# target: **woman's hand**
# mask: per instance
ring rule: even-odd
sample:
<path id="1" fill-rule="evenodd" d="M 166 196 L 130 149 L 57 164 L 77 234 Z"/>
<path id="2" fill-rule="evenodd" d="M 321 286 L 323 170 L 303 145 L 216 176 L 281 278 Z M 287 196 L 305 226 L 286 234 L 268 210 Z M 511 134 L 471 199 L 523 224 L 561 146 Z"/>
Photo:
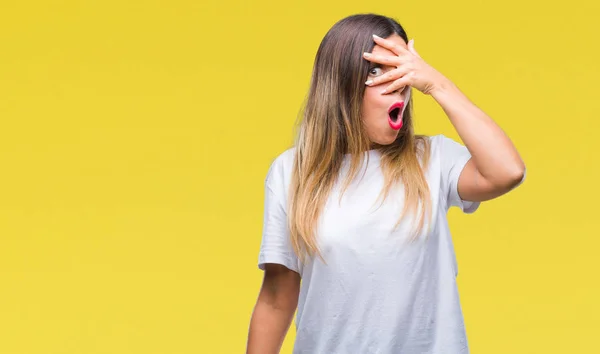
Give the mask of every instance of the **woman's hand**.
<path id="1" fill-rule="evenodd" d="M 397 67 L 385 74 L 366 82 L 369 86 L 376 85 L 390 81 L 395 80 L 392 84 L 387 87 L 382 93 L 394 92 L 395 90 L 402 89 L 407 86 L 411 86 L 425 94 L 430 95 L 432 91 L 441 86 L 444 81 L 449 81 L 443 75 L 424 61 L 414 48 L 414 40 L 410 40 L 407 49 L 390 41 L 373 35 L 376 44 L 387 49 L 396 54 L 396 56 L 376 55 L 369 53 L 362 54 L 366 60 L 385 65 Z"/>

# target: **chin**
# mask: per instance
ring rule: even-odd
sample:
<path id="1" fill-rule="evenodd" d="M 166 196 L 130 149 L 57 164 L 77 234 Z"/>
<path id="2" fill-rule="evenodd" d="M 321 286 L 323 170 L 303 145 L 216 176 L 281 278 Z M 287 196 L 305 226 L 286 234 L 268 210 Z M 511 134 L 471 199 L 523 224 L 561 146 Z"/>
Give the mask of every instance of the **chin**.
<path id="1" fill-rule="evenodd" d="M 398 134 L 399 133 L 396 133 L 389 136 L 387 136 L 383 139 L 377 142 L 380 145 L 389 145 L 393 143 L 397 140 Z"/>
<path id="2" fill-rule="evenodd" d="M 374 142 L 376 145 L 380 146 L 384 146 L 391 145 L 397 139 L 395 138 L 389 138 L 391 139 L 382 140 L 378 140 Z"/>

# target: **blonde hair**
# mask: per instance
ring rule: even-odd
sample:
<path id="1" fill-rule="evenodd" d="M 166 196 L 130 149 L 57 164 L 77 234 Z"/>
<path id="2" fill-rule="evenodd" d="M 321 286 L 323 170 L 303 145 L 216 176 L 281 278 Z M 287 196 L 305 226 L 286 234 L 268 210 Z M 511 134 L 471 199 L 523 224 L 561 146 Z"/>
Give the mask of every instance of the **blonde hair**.
<path id="1" fill-rule="evenodd" d="M 317 255 L 325 262 L 317 245 L 315 230 L 320 215 L 335 184 L 346 153 L 351 155 L 349 173 L 343 186 L 341 196 L 356 176 L 363 161 L 363 152 L 372 148 L 361 119 L 362 100 L 365 90 L 364 82 L 368 74 L 369 62 L 361 58 L 361 52 L 371 52 L 374 46 L 371 34 L 386 38 L 395 32 L 408 42 L 405 31 L 394 19 L 374 14 L 351 15 L 338 22 L 327 32 L 318 49 L 315 60 L 309 89 L 302 111 L 295 143 L 296 147 L 288 201 L 288 224 L 293 248 L 301 261 L 308 255 Z M 415 240 L 419 230 L 423 228 L 426 216 L 431 214 L 430 192 L 422 166 L 428 166 L 430 147 L 427 137 L 414 134 L 412 111 L 413 104 L 410 98 L 402 118 L 404 124 L 397 139 L 390 145 L 376 147 L 381 153 L 381 166 L 384 176 L 384 187 L 378 198 L 386 199 L 391 188 L 398 183 L 404 183 L 405 204 L 395 227 L 399 225 L 409 211 L 419 218 L 411 240 Z"/>

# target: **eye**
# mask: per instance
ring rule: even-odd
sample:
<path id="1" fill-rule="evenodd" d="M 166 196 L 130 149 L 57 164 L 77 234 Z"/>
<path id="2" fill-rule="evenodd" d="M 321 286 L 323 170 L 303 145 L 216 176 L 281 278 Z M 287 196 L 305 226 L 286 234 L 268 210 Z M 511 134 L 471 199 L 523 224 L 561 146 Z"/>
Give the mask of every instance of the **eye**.
<path id="1" fill-rule="evenodd" d="M 377 66 L 370 68 L 369 71 L 369 75 L 373 75 L 375 76 L 377 75 L 377 71 L 381 71 L 379 72 L 383 73 L 383 71 L 381 67 Z"/>

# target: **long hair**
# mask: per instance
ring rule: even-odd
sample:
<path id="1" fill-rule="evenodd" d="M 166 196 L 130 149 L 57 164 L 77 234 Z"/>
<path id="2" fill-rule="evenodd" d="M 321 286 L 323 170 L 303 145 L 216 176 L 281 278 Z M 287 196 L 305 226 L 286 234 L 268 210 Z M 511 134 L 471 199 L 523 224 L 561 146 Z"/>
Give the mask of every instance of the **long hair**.
<path id="1" fill-rule="evenodd" d="M 295 143 L 296 147 L 288 201 L 288 223 L 292 244 L 295 252 L 303 262 L 306 255 L 318 255 L 323 258 L 318 248 L 315 232 L 318 220 L 327 199 L 335 184 L 346 153 L 351 155 L 349 173 L 343 186 L 341 196 L 357 174 L 363 160 L 363 152 L 372 147 L 361 118 L 361 111 L 370 62 L 362 58 L 362 52 L 372 52 L 374 45 L 372 34 L 385 38 L 395 33 L 408 42 L 407 34 L 398 22 L 391 18 L 374 14 L 357 14 L 345 18 L 336 23 L 327 33 L 319 46 L 314 63 L 309 90 L 301 111 L 301 119 Z M 404 184 L 405 203 L 395 229 L 408 212 L 419 216 L 412 242 L 423 227 L 425 218 L 431 211 L 430 191 L 419 158 L 425 167 L 428 163 L 430 152 L 429 140 L 424 136 L 415 136 L 412 116 L 413 102 L 410 98 L 402 118 L 404 123 L 397 138 L 392 144 L 377 147 L 381 152 L 381 166 L 384 177 L 384 187 L 378 199 L 382 196 L 384 201 L 392 187 L 398 183 Z"/>

